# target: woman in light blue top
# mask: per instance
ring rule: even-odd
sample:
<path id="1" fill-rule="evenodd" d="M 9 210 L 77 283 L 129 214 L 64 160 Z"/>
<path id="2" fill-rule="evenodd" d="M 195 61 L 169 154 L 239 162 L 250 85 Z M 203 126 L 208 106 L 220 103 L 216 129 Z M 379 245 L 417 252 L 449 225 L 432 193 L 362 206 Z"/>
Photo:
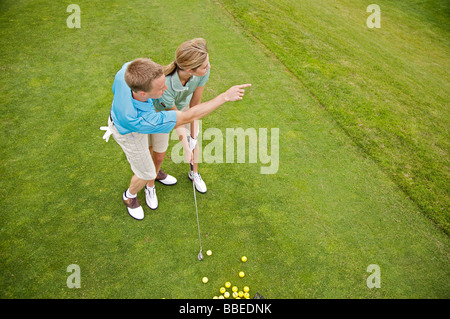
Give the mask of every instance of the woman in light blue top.
<path id="1" fill-rule="evenodd" d="M 197 38 L 185 42 L 178 47 L 175 60 L 169 65 L 165 67 L 166 83 L 167 89 L 161 98 L 153 100 L 156 111 L 169 110 L 174 110 L 185 111 L 201 103 L 203 93 L 205 85 L 209 78 L 210 70 L 209 57 L 205 40 L 201 38 Z M 188 177 L 193 181 L 198 192 L 205 193 L 207 190 L 206 185 L 199 174 L 198 169 L 199 148 L 196 142 L 198 134 L 199 126 L 198 119 L 192 123 L 187 124 L 186 127 L 178 127 L 176 130 L 185 150 L 186 160 L 193 163 L 193 171 L 189 170 Z M 169 134 L 152 134 L 149 138 L 149 143 L 156 167 L 160 167 L 165 155 L 168 146 Z M 164 184 L 173 184 L 177 180 L 161 171 L 159 173 L 158 180 Z M 196 143 L 193 152 L 189 151 Z"/>

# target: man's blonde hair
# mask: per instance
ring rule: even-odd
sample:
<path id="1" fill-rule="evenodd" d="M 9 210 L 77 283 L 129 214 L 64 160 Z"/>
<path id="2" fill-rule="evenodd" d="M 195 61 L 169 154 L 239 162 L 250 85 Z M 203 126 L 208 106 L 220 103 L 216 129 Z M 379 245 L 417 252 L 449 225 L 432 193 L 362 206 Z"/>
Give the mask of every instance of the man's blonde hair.
<path id="1" fill-rule="evenodd" d="M 164 71 L 162 66 L 154 62 L 150 59 L 146 58 L 139 58 L 132 61 L 127 67 L 125 74 L 125 80 L 128 86 L 135 92 L 142 91 L 147 92 L 151 91 L 152 87 L 152 82 L 164 74 Z"/>
<path id="2" fill-rule="evenodd" d="M 184 70 L 190 69 L 195 71 L 199 67 L 204 63 L 207 58 L 208 53 L 207 48 L 206 40 L 202 38 L 197 38 L 190 40 L 183 43 L 177 48 L 175 56 L 175 60 L 170 64 L 164 68 L 165 75 L 170 75 L 175 72 L 178 68 Z"/>

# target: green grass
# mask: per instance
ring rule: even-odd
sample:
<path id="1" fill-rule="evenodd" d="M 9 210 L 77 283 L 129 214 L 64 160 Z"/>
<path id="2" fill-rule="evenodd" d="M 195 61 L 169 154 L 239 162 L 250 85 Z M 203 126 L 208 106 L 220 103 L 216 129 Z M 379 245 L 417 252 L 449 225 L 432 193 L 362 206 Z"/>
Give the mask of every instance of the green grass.
<path id="1" fill-rule="evenodd" d="M 366 7 L 373 2 L 352 0 L 338 1 L 305 1 L 287 0 L 274 2 L 224 0 L 219 1 L 248 32 L 271 50 L 291 72 L 300 79 L 305 87 L 332 116 L 359 147 L 379 164 L 393 180 L 420 208 L 428 216 L 448 234 L 450 229 L 449 200 L 449 118 L 450 83 L 449 68 L 449 27 L 450 7 L 448 1 L 376 1 L 381 9 L 381 29 L 369 29 L 366 25 Z"/>
<path id="2" fill-rule="evenodd" d="M 318 68 L 315 77 L 299 76 L 277 52 L 277 47 L 263 46 L 214 1 L 142 1 L 133 5 L 123 0 L 107 2 L 79 1 L 82 13 L 81 29 L 67 29 L 67 3 L 50 3 L 46 1 L 3 1 L 0 5 L 1 88 L 0 101 L 2 136 L 0 147 L 1 160 L 0 285 L 2 298 L 211 298 L 227 280 L 242 287 L 244 283 L 269 298 L 449 298 L 448 236 L 424 215 L 424 209 L 399 183 L 395 176 L 336 115 L 339 105 L 330 103 L 344 93 L 337 87 L 350 74 L 362 81 L 386 83 L 392 77 L 399 85 L 410 86 L 398 73 L 388 74 L 381 61 L 376 61 L 373 73 L 384 77 L 377 80 L 370 75 L 325 67 L 330 56 L 309 56 L 310 69 Z M 260 164 L 201 164 L 200 170 L 208 186 L 208 194 L 197 196 L 204 250 L 212 249 L 213 255 L 197 262 L 198 244 L 192 186 L 187 177 L 187 165 L 175 164 L 167 157 L 164 169 L 179 179 L 178 185 L 172 187 L 156 186 L 160 205 L 154 213 L 146 208 L 146 218 L 139 223 L 126 214 L 121 197 L 129 182 L 131 171 L 123 153 L 115 142 L 104 143 L 99 126 L 105 125 L 112 97 L 111 85 L 115 74 L 124 62 L 146 55 L 163 64 L 170 62 L 178 44 L 197 35 L 208 39 L 212 68 L 204 99 L 208 100 L 233 84 L 249 82 L 253 84 L 244 101 L 224 106 L 203 120 L 203 129 L 214 127 L 225 133 L 226 128 L 280 128 L 280 166 L 276 175 L 260 175 Z M 308 32 L 312 43 L 320 44 L 326 29 L 316 3 L 311 2 L 285 16 L 284 23 L 289 23 L 290 15 L 309 13 L 305 26 L 317 25 L 325 29 L 317 33 Z M 371 289 L 366 287 L 367 267 L 377 263 L 381 269 L 381 289 Z M 68 289 L 66 267 L 77 263 L 81 269 L 81 289 Z M 352 104 L 364 92 L 367 105 L 374 102 L 372 92 L 363 91 L 361 82 L 354 82 L 355 86 L 342 100 Z M 377 125 L 389 125 L 379 120 L 371 122 L 362 115 L 369 109 L 361 107 L 361 121 L 368 129 L 365 141 L 376 140 Z M 439 78 L 442 90 L 440 97 L 424 91 L 420 99 L 448 100 L 445 78 Z M 386 33 L 383 39 L 365 40 L 384 48 L 386 55 L 402 52 L 382 46 L 390 40 Z M 443 123 L 437 123 L 431 138 L 445 140 L 440 131 L 446 120 L 440 112 L 434 112 Z M 347 7 L 343 5 L 338 14 L 328 16 L 327 22 L 339 24 Z M 427 113 L 414 113 L 416 123 L 425 125 L 430 119 Z M 428 16 L 416 18 L 428 28 L 434 15 L 428 10 Z M 338 50 L 355 44 L 343 42 L 332 53 L 346 59 Z M 395 103 L 410 96 L 384 95 Z M 438 31 L 429 39 L 433 44 L 444 38 Z M 242 14 L 253 10 L 250 2 L 243 2 Z M 361 44 L 359 51 L 371 57 L 373 52 Z M 286 25 L 272 25 L 271 30 L 282 33 Z M 385 141 L 386 149 L 395 154 L 400 151 Z M 362 5 L 360 27 L 364 27 L 365 9 Z M 402 11 L 396 11 L 391 21 L 404 17 Z M 333 32 L 330 37 L 338 45 L 339 33 Z M 238 260 L 243 254 L 250 258 L 245 265 Z M 244 280 L 236 277 L 239 270 L 247 272 Z M 332 81 L 321 73 L 327 70 L 332 74 Z M 205 286 L 201 281 L 203 275 L 211 279 Z M 414 64 L 404 61 L 405 67 L 413 69 Z M 440 165 L 433 175 L 442 175 Z M 265 10 L 266 2 L 260 2 L 260 10 Z M 327 93 L 331 88 L 337 93 L 332 96 Z M 377 31 L 363 31 L 378 36 Z M 418 72 L 425 78 L 435 77 Z M 408 164 L 416 164 L 415 156 Z M 426 163 L 419 153 L 420 163 Z"/>

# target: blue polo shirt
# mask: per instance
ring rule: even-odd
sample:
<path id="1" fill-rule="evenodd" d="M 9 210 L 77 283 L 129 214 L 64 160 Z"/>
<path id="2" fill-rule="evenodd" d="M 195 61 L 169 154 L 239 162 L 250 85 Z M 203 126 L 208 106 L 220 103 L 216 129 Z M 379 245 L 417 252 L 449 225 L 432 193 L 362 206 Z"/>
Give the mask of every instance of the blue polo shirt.
<path id="1" fill-rule="evenodd" d="M 124 135 L 133 132 L 145 134 L 168 133 L 173 129 L 176 123 L 177 116 L 175 111 L 156 112 L 153 103 L 153 99 L 149 99 L 145 102 L 135 100 L 132 96 L 132 92 L 126 83 L 124 78 L 127 67 L 130 62 L 126 62 L 122 67 L 120 71 L 116 74 L 112 89 L 114 95 L 111 110 L 111 116 L 115 126 L 120 134 Z"/>

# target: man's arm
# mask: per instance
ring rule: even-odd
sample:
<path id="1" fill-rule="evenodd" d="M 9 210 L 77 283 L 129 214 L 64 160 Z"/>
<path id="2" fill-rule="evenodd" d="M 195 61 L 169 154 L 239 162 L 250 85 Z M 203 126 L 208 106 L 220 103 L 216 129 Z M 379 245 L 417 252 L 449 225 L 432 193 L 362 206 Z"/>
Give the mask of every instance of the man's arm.
<path id="1" fill-rule="evenodd" d="M 212 112 L 220 106 L 226 102 L 242 100 L 245 91 L 244 88 L 252 86 L 249 84 L 245 84 L 243 85 L 237 85 L 232 87 L 225 92 L 219 95 L 213 99 L 207 102 L 202 103 L 197 105 L 193 108 L 191 108 L 184 112 L 177 111 L 177 118 L 175 127 L 177 127 L 193 121 L 198 120 L 202 118 Z"/>

